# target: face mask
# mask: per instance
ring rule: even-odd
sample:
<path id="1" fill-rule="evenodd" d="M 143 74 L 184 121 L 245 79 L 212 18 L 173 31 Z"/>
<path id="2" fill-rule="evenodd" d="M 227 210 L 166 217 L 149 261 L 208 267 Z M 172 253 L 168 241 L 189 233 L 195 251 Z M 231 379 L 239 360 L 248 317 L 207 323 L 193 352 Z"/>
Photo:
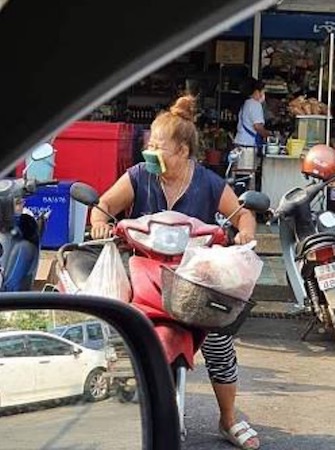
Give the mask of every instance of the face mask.
<path id="1" fill-rule="evenodd" d="M 157 175 L 163 174 L 166 170 L 166 168 L 162 154 L 160 151 L 147 150 L 143 150 L 142 154 L 144 158 L 146 166 L 146 170 L 150 173 Z"/>

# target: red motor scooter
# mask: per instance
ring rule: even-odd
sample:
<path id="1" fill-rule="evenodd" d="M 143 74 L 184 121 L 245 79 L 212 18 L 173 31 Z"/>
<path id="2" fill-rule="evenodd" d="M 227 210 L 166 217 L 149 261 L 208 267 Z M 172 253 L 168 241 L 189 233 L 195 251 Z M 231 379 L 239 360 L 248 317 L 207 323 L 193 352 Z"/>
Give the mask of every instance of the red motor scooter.
<path id="1" fill-rule="evenodd" d="M 166 211 L 140 217 L 136 219 L 125 219 L 118 222 L 114 218 L 104 211 L 114 221 L 113 238 L 83 242 L 79 244 L 67 244 L 60 248 L 57 255 L 59 277 L 58 290 L 75 294 L 85 290 L 85 283 L 97 260 L 102 246 L 106 243 L 112 241 L 120 243 L 119 248 L 124 251 L 130 251 L 132 255 L 128 261 L 132 292 L 131 304 L 149 317 L 153 323 L 166 355 L 167 361 L 172 368 L 176 386 L 176 397 L 179 411 L 181 436 L 185 439 L 186 431 L 184 420 L 184 401 L 187 369 L 193 369 L 193 358 L 209 329 L 218 329 L 225 333 L 232 333 L 238 329 L 255 303 L 251 301 L 243 302 L 243 311 L 238 316 L 234 315 L 235 304 L 240 306 L 242 300 L 234 299 L 198 285 L 200 295 L 198 301 L 205 300 L 203 308 L 207 309 L 205 316 L 210 315 L 214 321 L 208 328 L 199 315 L 199 321 L 193 319 L 189 322 L 185 314 L 185 320 L 177 321 L 173 316 L 173 302 L 177 301 L 174 288 L 180 280 L 173 270 L 179 264 L 187 246 L 212 246 L 213 244 L 228 245 L 229 241 L 226 229 L 221 226 L 206 224 L 199 220 L 174 211 Z M 98 194 L 90 187 L 82 183 L 73 183 L 70 195 L 76 200 L 89 206 L 98 206 Z M 241 197 L 239 209 L 245 207 L 261 212 L 269 208 L 269 200 L 264 194 L 250 191 Z M 232 216 L 226 219 L 228 224 Z"/>

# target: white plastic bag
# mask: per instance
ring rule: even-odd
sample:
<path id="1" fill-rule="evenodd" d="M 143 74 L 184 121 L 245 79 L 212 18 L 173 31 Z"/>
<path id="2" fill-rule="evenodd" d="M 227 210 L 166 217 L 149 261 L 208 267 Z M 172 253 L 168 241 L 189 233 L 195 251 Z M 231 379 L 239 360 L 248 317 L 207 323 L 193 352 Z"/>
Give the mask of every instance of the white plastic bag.
<path id="1" fill-rule="evenodd" d="M 188 247 L 185 252 L 182 260 L 176 271 L 177 274 L 191 282 L 197 283 L 210 288 L 227 295 L 246 301 L 250 298 L 257 281 L 262 271 L 263 263 L 257 255 L 252 249 L 255 245 L 255 241 L 245 245 L 237 245 L 229 247 L 224 247 L 217 245 L 210 247 Z"/>
<path id="2" fill-rule="evenodd" d="M 96 263 L 85 284 L 84 293 L 88 295 L 96 295 L 103 296 L 124 301 L 129 302 L 131 295 L 131 287 L 118 249 L 114 243 L 110 241 L 110 243 L 105 244 L 98 258 Z"/>

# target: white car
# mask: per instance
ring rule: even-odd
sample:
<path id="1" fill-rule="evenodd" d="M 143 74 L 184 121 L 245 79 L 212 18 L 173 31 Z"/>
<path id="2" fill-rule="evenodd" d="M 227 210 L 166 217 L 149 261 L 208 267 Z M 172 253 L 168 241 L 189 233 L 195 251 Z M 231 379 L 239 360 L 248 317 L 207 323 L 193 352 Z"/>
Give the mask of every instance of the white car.
<path id="1" fill-rule="evenodd" d="M 21 330 L 17 331 L 0 331 L 0 408 L 78 395 L 83 395 L 87 401 L 98 401 L 107 398 L 109 391 L 109 379 L 104 376 L 107 368 L 106 357 L 104 351 L 88 349 L 65 339 L 45 332 Z"/>

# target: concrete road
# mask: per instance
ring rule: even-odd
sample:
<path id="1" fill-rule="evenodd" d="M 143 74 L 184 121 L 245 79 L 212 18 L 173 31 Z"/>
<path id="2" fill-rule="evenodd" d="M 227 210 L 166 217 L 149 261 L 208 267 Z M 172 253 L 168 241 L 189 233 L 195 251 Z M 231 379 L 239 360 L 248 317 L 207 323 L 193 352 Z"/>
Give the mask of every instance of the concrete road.
<path id="1" fill-rule="evenodd" d="M 35 408 L 35 412 L 25 412 L 0 417 L 0 450 L 111 450 L 142 450 L 141 439 L 142 434 L 141 427 L 140 409 L 138 404 L 131 403 L 121 404 L 114 397 L 98 403 L 87 403 L 72 401 L 66 404 L 62 402 L 61 406 L 53 407 Z"/>
<path id="2" fill-rule="evenodd" d="M 240 365 L 240 385 L 237 401 L 238 417 L 247 419 L 259 431 L 263 450 L 335 450 L 335 342 L 328 342 L 321 336 L 315 333 L 304 343 L 298 339 L 305 322 L 289 320 L 249 319 L 236 340 L 236 344 Z M 0 450 L 108 450 L 141 450 L 140 410 L 138 404 L 120 404 L 114 397 L 96 404 L 72 403 L 32 412 L 0 417 Z M 188 438 L 182 450 L 228 450 L 234 448 L 219 437 L 217 431 L 218 411 L 202 360 L 199 354 L 196 370 L 188 376 L 186 407 L 186 423 L 188 430 Z"/>
<path id="3" fill-rule="evenodd" d="M 305 323 L 289 320 L 250 319 L 235 341 L 240 364 L 240 386 L 237 400 L 238 416 L 248 420 L 260 434 L 263 450 L 328 450 L 335 449 L 335 342 L 326 342 L 325 338 L 315 333 L 309 336 L 309 342 L 300 342 L 299 335 Z M 217 432 L 218 410 L 210 387 L 206 379 L 206 371 L 199 356 L 197 369 L 189 376 L 187 388 L 188 392 L 187 401 L 186 422 L 188 430 L 188 438 L 182 450 L 221 450 L 234 448 L 219 437 Z"/>

